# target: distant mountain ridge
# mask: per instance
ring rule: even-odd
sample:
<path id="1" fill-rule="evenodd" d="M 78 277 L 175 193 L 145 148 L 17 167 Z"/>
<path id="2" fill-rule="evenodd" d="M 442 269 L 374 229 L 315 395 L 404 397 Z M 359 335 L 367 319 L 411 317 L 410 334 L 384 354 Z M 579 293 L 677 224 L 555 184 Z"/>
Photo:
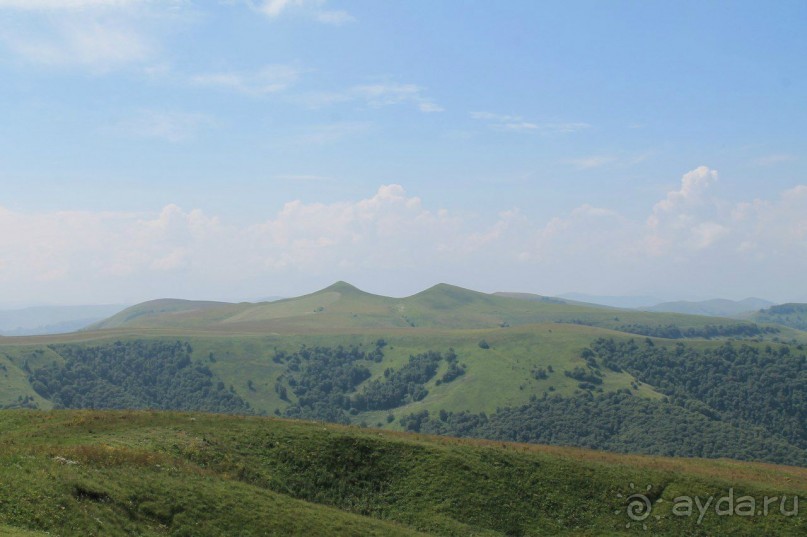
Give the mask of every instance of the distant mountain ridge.
<path id="1" fill-rule="evenodd" d="M 165 314 L 174 314 L 197 311 L 212 307 L 230 305 L 230 303 L 222 302 L 175 299 L 166 298 L 148 301 L 132 306 L 120 311 L 108 318 L 101 319 L 94 324 L 86 326 L 85 330 L 92 330 L 100 328 L 117 328 L 131 323 L 140 317 L 153 317 Z"/>
<path id="2" fill-rule="evenodd" d="M 149 408 L 263 413 L 298 419 L 313 419 L 460 436 L 584 446 L 616 451 L 749 459 L 807 466 L 807 442 L 804 438 L 799 386 L 804 386 L 807 332 L 737 319 L 619 309 L 524 293 L 485 293 L 441 283 L 407 297 L 388 297 L 366 292 L 344 281 L 312 293 L 268 303 L 159 299 L 132 306 L 81 332 L 56 336 L 0 339 L 0 406 L 19 408 Z M 794 414 L 776 398 L 782 393 L 793 394 L 786 404 L 800 405 Z M 747 418 L 739 414 L 745 400 L 756 402 Z M 792 315 L 791 309 L 772 308 L 774 312 Z"/>
<path id="3" fill-rule="evenodd" d="M 724 317 L 732 317 L 774 306 L 773 302 L 763 299 L 752 297 L 737 301 L 725 299 L 715 299 L 700 301 L 677 301 L 660 303 L 653 306 L 640 308 L 645 311 L 678 313 L 700 315 Z"/>
<path id="4" fill-rule="evenodd" d="M 236 303 L 167 299 L 151 301 L 133 306 L 91 326 L 86 330 L 130 328 L 174 329 L 289 333 L 334 332 L 372 328 L 403 329 L 413 328 L 478 329 L 541 323 L 573 323 L 638 333 L 650 330 L 646 335 L 654 335 L 656 328 L 673 324 L 685 328 L 701 329 L 710 324 L 735 324 L 740 321 L 727 319 L 723 322 L 716 322 L 708 317 L 622 309 L 526 293 L 485 293 L 443 283 L 407 297 L 400 298 L 388 297 L 365 292 L 346 282 L 341 281 L 313 293 L 297 297 L 262 303 Z"/>
<path id="5" fill-rule="evenodd" d="M 645 307 L 662 302 L 659 298 L 648 296 L 634 296 L 630 295 L 620 296 L 616 295 L 612 296 L 593 295 L 589 294 L 572 292 L 559 295 L 559 298 L 580 302 L 618 308 L 636 309 Z"/>
<path id="6" fill-rule="evenodd" d="M 85 327 L 117 313 L 124 309 L 125 305 L 85 305 L 81 306 L 40 306 L 8 310 L 0 310 L 0 335 L 9 336 L 38 335 L 71 332 Z"/>

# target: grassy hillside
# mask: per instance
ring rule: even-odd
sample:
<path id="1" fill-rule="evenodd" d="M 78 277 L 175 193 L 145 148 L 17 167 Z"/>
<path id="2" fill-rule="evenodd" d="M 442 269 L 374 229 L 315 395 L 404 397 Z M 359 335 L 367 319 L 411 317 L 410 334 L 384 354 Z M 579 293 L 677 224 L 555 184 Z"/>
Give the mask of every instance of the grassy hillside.
<path id="1" fill-rule="evenodd" d="M 484 330 L 414 331 L 397 336 L 365 335 L 259 336 L 130 337 L 72 343 L 0 347 L 5 369 L 0 368 L 2 404 L 9 407 L 64 408 L 150 408 L 267 414 L 373 426 L 393 430 L 421 430 L 443 434 L 580 446 L 624 452 L 761 460 L 807 466 L 807 440 L 803 434 L 807 403 L 800 388 L 806 380 L 804 346 L 745 341 L 727 347 L 725 341 L 688 341 L 642 338 L 570 323 Z"/>
<path id="2" fill-rule="evenodd" d="M 159 299 L 142 303 L 128 308 L 106 319 L 87 327 L 86 330 L 93 330 L 126 327 L 137 327 L 143 325 L 151 325 L 151 321 L 156 318 L 162 319 L 169 324 L 188 315 L 193 315 L 206 310 L 221 308 L 229 311 L 234 305 L 222 302 L 182 300 L 178 299 Z"/>
<path id="3" fill-rule="evenodd" d="M 633 452 L 713 457 L 719 456 L 807 465 L 807 444 L 794 432 L 807 410 L 797 383 L 801 381 L 804 333 L 783 327 L 778 333 L 729 319 L 627 311 L 518 296 L 489 295 L 443 284 L 403 299 L 373 295 L 341 282 L 314 294 L 270 303 L 242 304 L 164 300 L 142 304 L 108 319 L 103 328 L 56 336 L 0 339 L 0 408 L 146 408 L 263 414 L 367 425 L 390 430 L 422 430 L 455 435 L 522 440 Z M 634 346 L 640 354 L 632 363 L 608 366 L 602 356 L 590 356 L 592 344 L 600 338 Z M 730 339 L 762 355 L 743 367 L 715 353 Z M 672 358 L 645 350 L 652 348 L 677 356 L 680 343 L 686 351 L 686 362 L 669 366 L 683 374 L 674 378 L 660 377 L 652 365 Z M 727 389 L 737 401 L 747 397 L 754 412 L 729 414 L 719 401 Z M 608 417 L 608 428 L 592 428 L 585 417 L 573 418 L 583 410 Z M 513 424 L 521 421 L 533 423 L 543 434 L 526 433 Z M 644 329 L 676 338 L 647 337 L 632 332 Z M 640 436 L 631 423 L 645 423 L 646 435 Z M 787 435 L 775 424 L 787 424 Z M 737 335 L 729 339 L 721 330 Z"/>
<path id="4" fill-rule="evenodd" d="M 344 282 L 339 282 L 318 292 L 299 297 L 263 303 L 246 303 L 236 304 L 172 300 L 159 300 L 137 305 L 95 325 L 91 329 L 120 329 L 201 330 L 228 333 L 340 333 L 371 329 L 399 330 L 417 328 L 440 329 L 479 329 L 505 327 L 539 323 L 573 323 L 651 335 L 670 335 L 657 332 L 673 325 L 683 331 L 690 330 L 695 332 L 670 337 L 698 337 L 706 334 L 703 330 L 709 326 L 740 327 L 748 328 L 754 325 L 742 321 L 669 313 L 655 313 L 613 309 L 552 299 L 537 300 L 517 294 L 486 294 L 442 283 L 415 295 L 399 299 L 366 293 Z"/>
<path id="5" fill-rule="evenodd" d="M 766 516 L 719 516 L 711 509 L 699 520 L 697 510 L 690 516 L 677 516 L 673 511 L 681 496 L 708 498 L 752 496 L 761 507 L 765 496 L 807 495 L 807 473 L 804 469 L 723 461 L 686 460 L 614 455 L 575 449 L 458 440 L 272 419 L 177 413 L 63 411 L 55 412 L 1 411 L 0 416 L 0 535 L 242 535 L 537 535 L 630 535 L 643 532 L 643 523 L 653 535 L 803 535 L 807 528 L 803 515 L 782 516 L 777 501 Z M 652 515 L 640 522 L 627 517 L 627 496 L 642 491 L 652 504 Z"/>
<path id="6" fill-rule="evenodd" d="M 716 299 L 701 301 L 681 301 L 660 303 L 653 306 L 640 308 L 645 311 L 660 312 L 668 312 L 723 317 L 730 317 L 741 316 L 755 312 L 761 309 L 773 306 L 772 302 L 766 300 L 755 298 L 748 298 L 738 301 L 723 299 Z"/>
<path id="7" fill-rule="evenodd" d="M 444 352 L 453 347 L 467 370 L 465 375 L 450 383 L 438 386 L 435 379 L 428 383 L 429 397 L 406 406 L 401 411 L 438 410 L 490 412 L 498 407 L 527 402 L 532 395 L 540 396 L 552 387 L 555 393 L 571 395 L 577 388 L 577 382 L 562 375 L 563 370 L 585 362 L 578 354 L 595 338 L 615 334 L 607 330 L 572 324 L 546 324 L 480 330 L 386 329 L 368 330 L 354 334 L 311 334 L 303 335 L 219 334 L 199 335 L 194 333 L 160 336 L 148 331 L 84 333 L 78 342 L 71 336 L 27 339 L 22 345 L 17 338 L 9 338 L 14 344 L 0 345 L 0 405 L 11 405 L 21 396 L 35 397 L 41 408 L 49 408 L 49 404 L 33 391 L 28 380 L 30 372 L 51 364 L 62 364 L 65 358 L 56 350 L 60 345 L 69 344 L 87 348 L 110 345 L 117 341 L 162 341 L 172 343 L 178 339 L 191 343 L 194 362 L 207 366 L 215 375 L 215 380 L 230 386 L 258 412 L 272 413 L 286 409 L 287 402 L 281 400 L 275 390 L 277 380 L 287 367 L 272 360 L 276 351 L 295 352 L 302 346 L 359 346 L 370 351 L 379 337 L 387 340 L 382 363 L 367 363 L 373 379 L 382 378 L 385 370 L 402 366 L 411 355 L 432 350 Z M 630 387 L 634 379 L 631 375 L 614 373 L 606 378 L 603 389 L 609 391 Z M 534 379 L 532 369 L 552 367 L 560 373 L 549 379 Z M 371 413 L 361 418 L 372 424 L 383 421 L 388 413 Z M 652 398 L 658 396 L 650 387 L 642 386 L 636 392 Z M 478 343 L 483 340 L 489 343 L 489 349 L 481 349 Z M 447 364 L 441 364 L 439 374 L 444 373 Z"/>

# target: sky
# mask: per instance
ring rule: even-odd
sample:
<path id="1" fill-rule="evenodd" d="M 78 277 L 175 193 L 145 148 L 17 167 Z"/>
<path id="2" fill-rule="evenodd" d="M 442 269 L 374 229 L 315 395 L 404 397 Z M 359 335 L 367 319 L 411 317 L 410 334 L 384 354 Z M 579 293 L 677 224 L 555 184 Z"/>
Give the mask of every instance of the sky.
<path id="1" fill-rule="evenodd" d="M 0 305 L 131 303 L 162 297 L 244 300 L 309 293 L 341 279 L 379 295 L 406 296 L 442 281 L 486 292 L 515 291 L 554 295 L 570 292 L 686 299 L 763 297 L 778 302 L 807 300 L 807 12 L 805 2 L 660 2 L 421 0 L 0 0 Z"/>

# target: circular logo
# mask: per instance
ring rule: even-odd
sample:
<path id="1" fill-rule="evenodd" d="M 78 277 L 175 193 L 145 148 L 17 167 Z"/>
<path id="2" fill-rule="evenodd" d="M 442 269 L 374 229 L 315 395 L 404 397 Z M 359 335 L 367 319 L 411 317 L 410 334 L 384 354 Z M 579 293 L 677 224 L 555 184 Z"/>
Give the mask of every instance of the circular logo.
<path id="1" fill-rule="evenodd" d="M 626 497 L 622 493 L 617 494 L 617 498 L 624 499 L 626 504 L 625 511 L 629 520 L 624 527 L 629 528 L 634 524 L 641 524 L 643 529 L 647 530 L 649 526 L 644 522 L 651 516 L 653 508 L 653 503 L 647 494 L 652 490 L 652 485 L 647 485 L 644 492 L 633 492 L 637 489 L 633 483 L 630 484 L 631 491 Z M 615 511 L 615 514 L 620 514 L 624 511 L 620 510 Z M 660 516 L 657 515 L 653 518 L 660 520 Z M 657 503 L 663 501 L 658 498 Z"/>

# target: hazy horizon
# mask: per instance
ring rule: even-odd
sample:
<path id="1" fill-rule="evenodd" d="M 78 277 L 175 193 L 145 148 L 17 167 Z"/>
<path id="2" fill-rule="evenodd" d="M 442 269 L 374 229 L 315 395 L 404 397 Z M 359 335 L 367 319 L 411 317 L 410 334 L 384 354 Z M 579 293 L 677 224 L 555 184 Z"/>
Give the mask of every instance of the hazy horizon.
<path id="1" fill-rule="evenodd" d="M 654 296 L 666 301 L 758 297 L 776 302 L 807 301 L 807 168 L 805 155 L 807 7 L 804 3 L 656 4 L 573 2 L 559 4 L 466 2 L 461 5 L 420 1 L 392 4 L 363 1 L 284 0 L 202 3 L 186 0 L 0 0 L 0 185 L 0 307 L 51 304 L 131 304 L 160 297 L 229 300 L 306 294 L 343 280 L 371 293 L 403 297 L 443 282 L 485 292 L 512 291 L 549 295 Z"/>
<path id="2" fill-rule="evenodd" d="M 0 302 L 0 313 L 22 312 L 30 310 L 37 310 L 103 307 L 116 307 L 121 309 L 152 300 L 169 299 L 200 301 L 217 301 L 233 303 L 256 303 L 294 298 L 318 292 L 340 283 L 346 283 L 368 293 L 395 298 L 406 298 L 438 285 L 455 285 L 450 282 L 439 282 L 407 294 L 386 294 L 382 292 L 375 292 L 341 279 L 317 288 L 307 290 L 297 294 L 223 297 L 218 299 L 211 299 L 204 296 L 159 296 L 147 297 L 134 303 L 102 304 L 77 303 L 73 304 L 40 302 L 36 303 L 16 303 Z M 586 302 L 620 308 L 637 309 L 668 303 L 681 302 L 705 302 L 713 300 L 726 300 L 740 302 L 747 300 L 769 300 L 764 297 L 749 296 L 738 298 L 731 298 L 712 296 L 680 298 L 681 297 L 634 295 L 606 295 L 583 293 L 573 291 L 553 295 L 513 289 L 498 289 L 491 291 L 482 291 L 468 287 L 469 290 L 487 293 L 510 293 L 531 294 L 574 301 Z M 769 301 L 774 304 L 793 302 L 801 302 L 805 300 L 787 300 L 779 302 Z"/>

